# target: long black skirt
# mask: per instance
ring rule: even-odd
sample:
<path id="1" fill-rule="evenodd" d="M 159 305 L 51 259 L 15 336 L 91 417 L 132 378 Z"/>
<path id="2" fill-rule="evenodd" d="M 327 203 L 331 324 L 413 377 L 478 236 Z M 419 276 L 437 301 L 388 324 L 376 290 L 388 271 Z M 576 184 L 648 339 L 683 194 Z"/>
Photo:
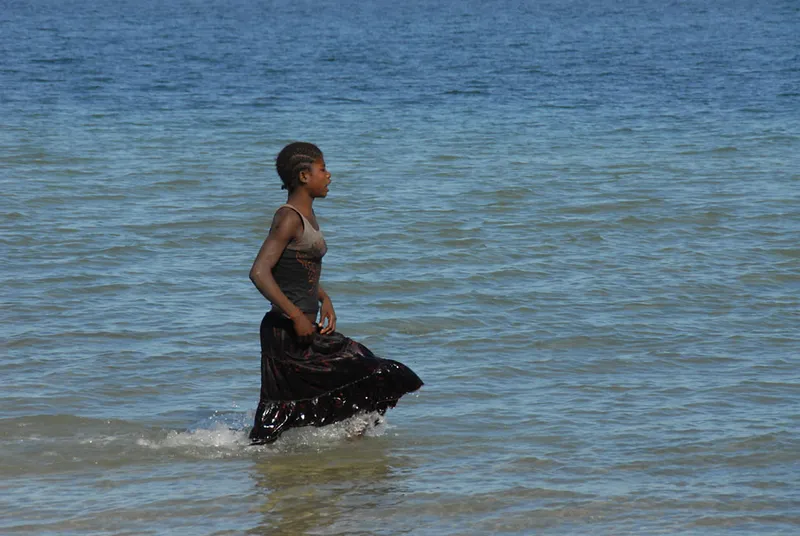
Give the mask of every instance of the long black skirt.
<path id="1" fill-rule="evenodd" d="M 404 394 L 418 389 L 424 384 L 413 371 L 399 362 L 377 357 L 365 346 L 336 332 L 324 335 L 315 332 L 312 342 L 304 344 L 297 340 L 292 321 L 278 313 L 268 312 L 262 321 L 260 331 L 262 353 L 260 398 L 250 438 L 254 444 L 274 442 L 287 428 L 313 425 L 322 426 L 343 420 L 361 412 L 377 412 L 381 414 L 395 405 Z"/>

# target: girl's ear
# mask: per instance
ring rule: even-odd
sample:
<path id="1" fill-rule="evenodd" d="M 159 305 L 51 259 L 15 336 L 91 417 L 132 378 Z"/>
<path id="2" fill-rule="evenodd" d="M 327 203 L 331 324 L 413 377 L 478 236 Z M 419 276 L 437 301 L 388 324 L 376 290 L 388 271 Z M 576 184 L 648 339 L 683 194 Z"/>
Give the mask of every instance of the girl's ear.
<path id="1" fill-rule="evenodd" d="M 308 180 L 307 177 L 307 173 L 304 169 L 302 172 L 301 170 L 298 176 L 299 182 L 301 184 L 306 184 Z"/>

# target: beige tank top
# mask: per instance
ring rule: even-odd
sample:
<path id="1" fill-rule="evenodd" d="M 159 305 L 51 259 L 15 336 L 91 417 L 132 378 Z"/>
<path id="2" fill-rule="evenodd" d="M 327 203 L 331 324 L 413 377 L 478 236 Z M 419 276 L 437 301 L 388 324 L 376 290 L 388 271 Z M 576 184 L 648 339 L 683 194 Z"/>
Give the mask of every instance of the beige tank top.
<path id="1" fill-rule="evenodd" d="M 293 239 L 286 247 L 278 261 L 272 270 L 272 274 L 281 290 L 302 312 L 309 314 L 316 315 L 319 307 L 319 284 L 322 258 L 327 251 L 327 247 L 321 231 L 313 228 L 312 224 L 293 206 L 286 204 L 278 208 L 287 207 L 299 214 L 303 222 L 303 234 L 299 240 Z"/>
<path id="2" fill-rule="evenodd" d="M 327 246 L 321 229 L 315 229 L 310 222 L 300 211 L 290 204 L 284 204 L 279 208 L 287 207 L 295 211 L 301 217 L 303 224 L 303 234 L 299 241 L 293 239 L 286 247 L 286 249 L 307 253 L 312 256 L 321 258 L 327 251 Z"/>

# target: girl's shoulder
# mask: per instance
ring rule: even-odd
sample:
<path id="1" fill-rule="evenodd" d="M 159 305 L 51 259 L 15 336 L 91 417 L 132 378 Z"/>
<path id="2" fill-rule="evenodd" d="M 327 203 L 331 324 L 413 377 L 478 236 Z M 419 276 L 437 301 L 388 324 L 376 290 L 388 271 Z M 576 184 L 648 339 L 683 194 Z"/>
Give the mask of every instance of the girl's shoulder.
<path id="1" fill-rule="evenodd" d="M 278 207 L 275 212 L 274 218 L 287 219 L 301 221 L 303 217 L 301 213 L 294 207 L 291 205 L 285 204 Z"/>
<path id="2" fill-rule="evenodd" d="M 274 230 L 281 228 L 287 229 L 293 231 L 301 230 L 304 226 L 302 219 L 302 217 L 298 211 L 289 205 L 282 205 L 276 209 L 271 225 L 271 229 Z"/>

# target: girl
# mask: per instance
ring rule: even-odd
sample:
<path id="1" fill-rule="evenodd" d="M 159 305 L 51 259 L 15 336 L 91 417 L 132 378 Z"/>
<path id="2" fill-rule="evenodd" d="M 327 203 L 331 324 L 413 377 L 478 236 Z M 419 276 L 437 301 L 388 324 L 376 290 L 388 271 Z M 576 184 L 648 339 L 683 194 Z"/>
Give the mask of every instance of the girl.
<path id="1" fill-rule="evenodd" d="M 277 156 L 276 167 L 288 195 L 287 203 L 276 211 L 270 230 L 251 268 L 250 278 L 256 287 L 272 304 L 272 308 L 263 318 L 260 329 L 262 355 L 260 398 L 250 439 L 255 444 L 272 443 L 286 428 L 309 425 L 320 426 L 343 420 L 360 412 L 384 412 L 406 393 L 416 390 L 424 384 L 409 368 L 395 361 L 379 358 L 363 345 L 336 332 L 336 316 L 330 297 L 319 284 L 322 258 L 328 250 L 312 206 L 314 199 L 326 196 L 331 182 L 321 151 L 312 143 L 296 142 L 285 147 Z"/>

